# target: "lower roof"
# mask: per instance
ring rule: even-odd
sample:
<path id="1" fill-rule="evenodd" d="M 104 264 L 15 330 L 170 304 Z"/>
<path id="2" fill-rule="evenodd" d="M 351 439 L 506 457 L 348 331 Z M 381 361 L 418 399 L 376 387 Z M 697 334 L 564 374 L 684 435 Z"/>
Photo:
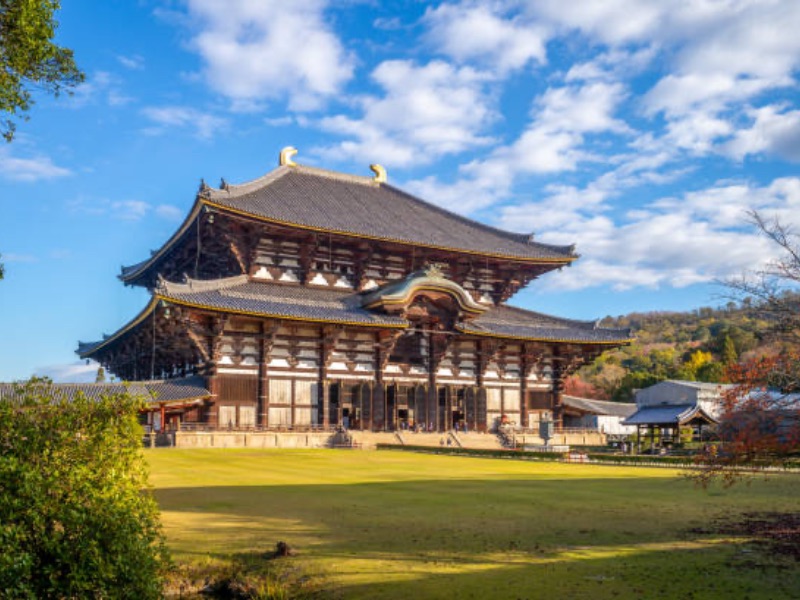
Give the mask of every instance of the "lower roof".
<path id="1" fill-rule="evenodd" d="M 115 333 L 97 342 L 79 343 L 78 354 L 82 357 L 88 357 L 136 328 L 156 310 L 160 302 L 218 313 L 316 323 L 325 323 L 386 329 L 404 329 L 412 324 L 403 317 L 384 314 L 364 307 L 365 293 L 341 290 L 251 280 L 247 275 L 208 281 L 190 280 L 182 285 L 161 280 L 150 302 L 139 315 Z M 502 305 L 490 309 L 475 319 L 459 323 L 456 328 L 460 333 L 500 339 L 616 346 L 633 341 L 629 330 L 600 328 L 595 322 L 564 319 L 514 307 Z"/>

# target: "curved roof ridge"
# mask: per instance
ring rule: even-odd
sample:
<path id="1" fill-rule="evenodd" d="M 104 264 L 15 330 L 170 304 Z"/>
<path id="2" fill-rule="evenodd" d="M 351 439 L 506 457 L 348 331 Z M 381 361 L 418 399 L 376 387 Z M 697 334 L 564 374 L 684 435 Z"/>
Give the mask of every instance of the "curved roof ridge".
<path id="1" fill-rule="evenodd" d="M 151 252 L 151 256 L 144 260 L 127 267 L 123 266 L 119 278 L 123 281 L 128 282 L 157 260 L 175 243 L 185 234 L 193 224 L 203 206 L 202 192 L 197 194 L 191 209 L 181 225 L 165 243 L 155 252 Z"/>
<path id="2" fill-rule="evenodd" d="M 89 354 L 112 342 L 131 330 L 149 316 L 155 310 L 158 305 L 159 299 L 153 294 L 143 309 L 134 318 L 124 325 L 114 333 L 108 336 L 104 335 L 102 340 L 94 342 L 78 342 L 78 348 L 76 352 L 81 358 L 87 358 Z"/>
<path id="3" fill-rule="evenodd" d="M 384 186 L 414 202 L 425 206 L 448 217 L 469 225 L 514 241 L 527 244 L 533 246 L 544 247 L 564 254 L 570 257 L 576 257 L 574 244 L 565 246 L 548 244 L 534 241 L 532 234 L 516 233 L 495 227 L 454 212 L 431 202 L 422 199 L 402 189 L 396 187 L 390 184 L 382 184 Z"/>
<path id="4" fill-rule="evenodd" d="M 202 191 L 201 195 L 209 199 L 234 197 L 246 194 L 259 189 L 280 178 L 299 167 L 295 165 L 292 166 L 282 165 L 255 179 L 237 184 L 226 183 L 224 187 L 219 189 L 210 187 Z"/>

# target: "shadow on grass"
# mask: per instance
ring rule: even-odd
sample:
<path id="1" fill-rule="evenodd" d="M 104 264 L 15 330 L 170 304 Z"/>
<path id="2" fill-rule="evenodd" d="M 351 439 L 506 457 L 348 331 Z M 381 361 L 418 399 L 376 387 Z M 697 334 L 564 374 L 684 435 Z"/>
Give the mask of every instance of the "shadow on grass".
<path id="1" fill-rule="evenodd" d="M 760 556 L 740 538 L 694 534 L 688 530 L 722 514 L 735 515 L 758 507 L 789 511 L 795 504 L 797 486 L 762 486 L 714 496 L 696 490 L 681 480 L 495 480 L 412 481 L 334 485 L 237 486 L 157 489 L 169 540 L 179 560 L 254 558 L 271 551 L 279 540 L 298 548 L 299 556 L 280 560 L 289 571 L 317 573 L 314 587 L 322 596 L 346 598 L 614 598 L 790 598 L 800 584 L 797 564 L 779 563 Z"/>

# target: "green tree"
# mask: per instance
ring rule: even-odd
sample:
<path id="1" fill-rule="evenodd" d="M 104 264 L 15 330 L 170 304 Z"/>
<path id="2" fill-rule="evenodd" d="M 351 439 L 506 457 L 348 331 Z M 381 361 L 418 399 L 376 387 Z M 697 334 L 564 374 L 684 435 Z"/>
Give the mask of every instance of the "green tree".
<path id="1" fill-rule="evenodd" d="M 634 392 L 639 389 L 643 389 L 664 380 L 664 377 L 659 377 L 650 373 L 640 372 L 632 372 L 623 377 L 613 395 L 612 400 L 620 402 L 627 402 L 633 400 Z"/>
<path id="2" fill-rule="evenodd" d="M 724 383 L 726 380 L 726 365 L 715 361 L 706 363 L 697 369 L 696 376 L 697 381 L 713 383 Z"/>
<path id="3" fill-rule="evenodd" d="M 733 341 L 727 334 L 723 341 L 722 353 L 721 355 L 722 361 L 725 366 L 730 366 L 734 364 L 738 361 L 738 354 Z"/>
<path id="4" fill-rule="evenodd" d="M 142 401 L 126 393 L 90 398 L 81 395 L 67 399 L 47 381 L 33 380 L 6 393 L 0 402 L 0 586 L 0 598 L 159 598 L 167 557 L 159 522 L 157 506 L 147 487 L 147 475 L 141 451 L 141 430 L 136 417 Z"/>
<path id="5" fill-rule="evenodd" d="M 72 50 L 54 44 L 53 40 L 58 23 L 55 19 L 55 13 L 60 7 L 59 0 L 0 0 L 0 110 L 6 117 L 0 125 L 0 133 L 8 142 L 13 139 L 16 126 L 15 119 L 27 119 L 27 113 L 33 104 L 32 90 L 39 90 L 57 96 L 63 91 L 69 91 L 84 80 L 84 76 L 75 63 Z"/>

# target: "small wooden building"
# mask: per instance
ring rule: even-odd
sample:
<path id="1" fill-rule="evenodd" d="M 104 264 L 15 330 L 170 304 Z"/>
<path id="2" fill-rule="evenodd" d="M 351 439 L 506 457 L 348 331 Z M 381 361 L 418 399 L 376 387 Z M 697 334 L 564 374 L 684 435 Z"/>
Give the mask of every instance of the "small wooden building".
<path id="1" fill-rule="evenodd" d="M 181 422 L 220 427 L 290 429 L 339 426 L 370 430 L 408 428 L 489 430 L 503 422 L 527 426 L 542 411 L 550 411 L 558 424 L 563 418 L 562 388 L 566 376 L 607 349 L 631 342 L 629 331 L 600 328 L 596 323 L 563 319 L 510 306 L 507 301 L 529 282 L 578 258 L 572 247 L 543 244 L 528 236 L 503 231 L 443 210 L 386 183 L 385 170 L 374 164 L 375 177 L 360 177 L 295 164 L 292 149 L 283 150 L 279 167 L 261 178 L 239 186 L 222 182 L 218 190 L 203 184 L 185 221 L 163 246 L 142 262 L 122 269 L 122 282 L 150 289 L 152 299 L 128 324 L 98 342 L 79 344 L 78 355 L 98 361 L 123 380 L 202 377 L 211 397 L 200 405 L 187 406 L 180 416 Z"/>

